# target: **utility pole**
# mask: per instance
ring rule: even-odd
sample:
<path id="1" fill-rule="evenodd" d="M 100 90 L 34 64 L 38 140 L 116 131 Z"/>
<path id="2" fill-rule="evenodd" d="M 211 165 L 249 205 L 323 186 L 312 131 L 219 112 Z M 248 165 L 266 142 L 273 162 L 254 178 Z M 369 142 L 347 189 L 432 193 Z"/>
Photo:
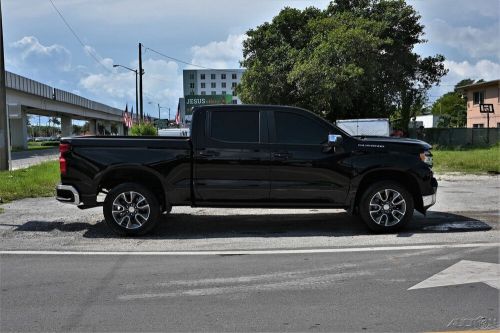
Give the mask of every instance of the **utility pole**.
<path id="1" fill-rule="evenodd" d="M 139 58 L 138 56 L 139 62 L 139 83 L 140 93 L 139 91 L 140 99 L 140 121 L 144 120 L 143 119 L 143 82 L 142 77 L 144 73 L 143 74 L 142 59 L 142 43 L 139 43 Z"/>
<path id="2" fill-rule="evenodd" d="M 0 170 L 9 170 L 11 158 L 10 153 L 9 121 L 6 99 L 5 65 L 4 56 L 3 33 L 3 27 L 1 7 L 1 2 L 0 5 Z"/>
<path id="3" fill-rule="evenodd" d="M 138 91 L 138 71 L 137 69 L 133 72 L 135 72 L 135 102 L 136 106 L 135 111 L 137 115 L 138 113 L 139 108 L 138 106 L 139 102 Z M 133 120 L 133 112 L 131 116 Z"/>

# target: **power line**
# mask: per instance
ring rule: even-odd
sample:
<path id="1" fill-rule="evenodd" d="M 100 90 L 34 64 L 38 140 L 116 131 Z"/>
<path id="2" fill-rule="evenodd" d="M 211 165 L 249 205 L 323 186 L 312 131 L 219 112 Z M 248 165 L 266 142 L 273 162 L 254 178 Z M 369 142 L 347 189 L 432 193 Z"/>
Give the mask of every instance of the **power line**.
<path id="1" fill-rule="evenodd" d="M 169 56 L 153 49 L 148 47 L 145 47 L 145 51 L 149 50 L 159 55 L 171 60 L 188 65 L 194 66 L 200 68 L 210 70 L 212 70 L 212 68 L 207 67 L 191 63 Z"/>
<path id="2" fill-rule="evenodd" d="M 93 54 L 91 49 L 88 49 L 86 44 L 85 44 L 64 17 L 60 10 L 57 8 L 53 1 L 54 0 L 49 0 L 49 1 L 59 16 L 70 31 L 77 40 L 81 45 L 94 60 L 110 73 L 112 73 L 112 71 L 103 64 L 100 59 L 98 59 L 96 55 Z"/>

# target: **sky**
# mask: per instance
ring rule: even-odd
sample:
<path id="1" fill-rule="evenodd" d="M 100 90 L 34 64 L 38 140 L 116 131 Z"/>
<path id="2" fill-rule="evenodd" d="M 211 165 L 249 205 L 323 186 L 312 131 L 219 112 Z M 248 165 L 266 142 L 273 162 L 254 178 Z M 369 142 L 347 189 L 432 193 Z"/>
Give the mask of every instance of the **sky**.
<path id="1" fill-rule="evenodd" d="M 182 94 L 182 70 L 191 67 L 154 53 L 151 49 L 177 59 L 211 68 L 239 68 L 239 62 L 242 58 L 242 44 L 246 31 L 272 19 L 285 6 L 299 8 L 313 6 L 324 9 L 330 1 L 315 0 L 140 0 L 51 0 L 78 37 L 73 35 L 49 0 L 2 0 L 5 60 L 7 70 L 121 109 L 128 103 L 129 108 L 135 105 L 135 74 L 121 68 L 113 68 L 114 63 L 137 69 L 138 43 L 143 43 L 147 47 L 143 52 L 144 74 L 144 111 L 157 116 L 157 104 L 162 105 L 161 118 L 167 118 L 169 106 L 174 119 L 178 101 Z M 446 57 L 445 65 L 450 71 L 439 86 L 429 92 L 429 103 L 453 88 L 454 84 L 464 78 L 492 80 L 500 78 L 500 0 L 407 0 L 421 14 L 428 43 L 416 46 L 416 52 L 424 56 L 442 54 Z"/>

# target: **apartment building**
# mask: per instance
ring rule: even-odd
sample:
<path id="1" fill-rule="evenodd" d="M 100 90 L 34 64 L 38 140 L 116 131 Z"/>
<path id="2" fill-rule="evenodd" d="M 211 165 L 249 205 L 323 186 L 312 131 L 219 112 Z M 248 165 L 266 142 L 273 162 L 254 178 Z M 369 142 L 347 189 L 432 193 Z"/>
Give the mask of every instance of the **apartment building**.
<path id="1" fill-rule="evenodd" d="M 488 125 L 488 117 L 486 113 L 480 113 L 480 104 L 492 104 L 495 112 L 489 114 L 489 127 L 500 127 L 500 79 L 486 82 L 476 83 L 458 88 L 467 98 L 467 128 L 486 128 Z"/>
<path id="2" fill-rule="evenodd" d="M 198 70 L 183 70 L 183 89 L 184 97 L 191 95 L 230 95 L 232 96 L 231 100 L 233 104 L 241 104 L 241 101 L 235 91 L 236 87 L 240 82 L 244 69 L 227 69 L 207 70 L 202 69 Z"/>

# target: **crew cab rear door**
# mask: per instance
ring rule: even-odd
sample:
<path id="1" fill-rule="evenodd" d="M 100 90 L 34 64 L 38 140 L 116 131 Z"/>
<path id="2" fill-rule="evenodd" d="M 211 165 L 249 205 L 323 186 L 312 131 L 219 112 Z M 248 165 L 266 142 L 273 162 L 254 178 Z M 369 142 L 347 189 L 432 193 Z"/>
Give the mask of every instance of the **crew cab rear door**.
<path id="1" fill-rule="evenodd" d="M 198 137 L 194 146 L 194 175 L 193 179 L 195 204 L 200 205 L 207 204 L 212 205 L 250 205 L 268 202 L 270 193 L 270 152 L 267 145 L 268 137 L 268 127 L 264 112 L 257 108 L 233 109 L 229 106 L 218 108 L 209 107 L 203 114 L 205 125 L 202 133 L 196 133 Z"/>

